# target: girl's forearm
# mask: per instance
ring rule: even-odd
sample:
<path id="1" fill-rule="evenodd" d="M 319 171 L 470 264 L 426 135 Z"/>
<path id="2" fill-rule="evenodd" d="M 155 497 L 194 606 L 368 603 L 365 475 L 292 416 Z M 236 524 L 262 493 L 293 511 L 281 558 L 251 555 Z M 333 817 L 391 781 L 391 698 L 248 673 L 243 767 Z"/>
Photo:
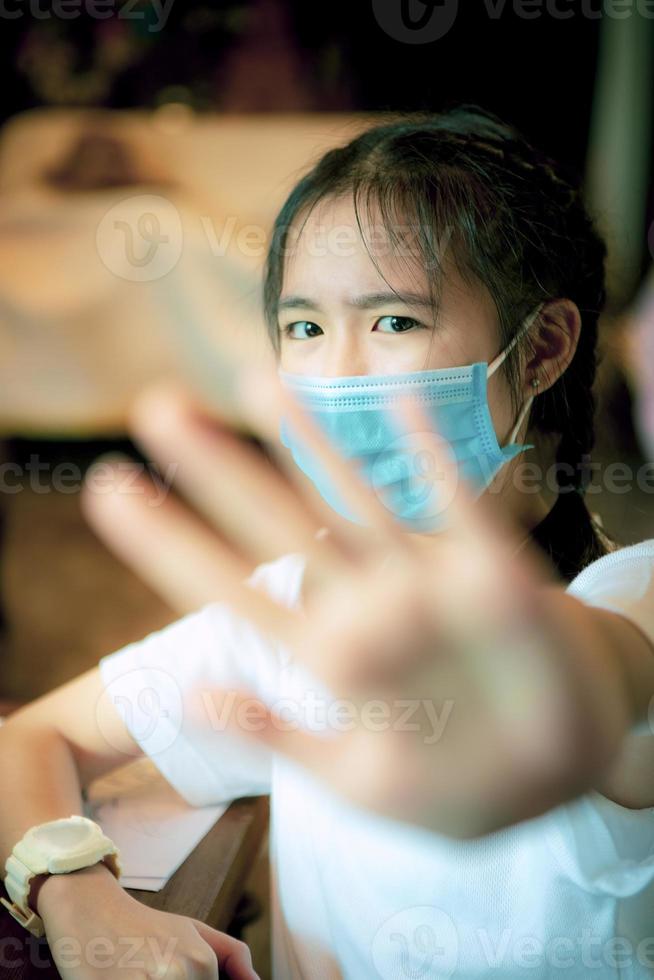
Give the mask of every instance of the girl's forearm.
<path id="1" fill-rule="evenodd" d="M 0 728 L 0 784 L 5 788 L 3 804 L 0 808 L 0 866 L 3 879 L 5 875 L 5 862 L 13 847 L 33 825 L 75 814 L 83 814 L 83 804 L 80 781 L 73 753 L 61 734 L 46 726 L 36 726 L 18 718 L 14 720 L 10 716 Z M 104 868 L 95 874 L 97 878 L 120 887 L 112 873 Z M 34 883 L 32 899 L 36 899 L 43 883 L 39 880 Z M 54 876 L 67 879 L 65 887 L 74 886 L 74 875 Z M 53 887 L 48 885 L 47 891 L 54 891 Z"/>
<path id="2" fill-rule="evenodd" d="M 61 734 L 48 727 L 31 725 L 10 717 L 0 728 L 0 784 L 6 788 L 5 800 L 0 810 L 0 864 L 4 872 L 4 864 L 14 845 L 32 825 L 74 814 L 83 814 L 83 804 L 80 784 L 72 751 Z"/>

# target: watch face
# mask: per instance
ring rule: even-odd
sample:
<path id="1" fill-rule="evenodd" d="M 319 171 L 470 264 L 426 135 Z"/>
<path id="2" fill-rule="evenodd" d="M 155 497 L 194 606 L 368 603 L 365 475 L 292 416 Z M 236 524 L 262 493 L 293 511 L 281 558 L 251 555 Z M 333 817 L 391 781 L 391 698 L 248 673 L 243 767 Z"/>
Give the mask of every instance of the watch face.
<path id="1" fill-rule="evenodd" d="M 63 854 L 68 854 L 72 851 L 82 850 L 97 841 L 97 828 L 84 823 L 73 823 L 65 818 L 60 821 L 53 821 L 49 825 L 36 828 L 32 833 L 33 843 L 38 847 L 44 847 L 50 855 Z"/>

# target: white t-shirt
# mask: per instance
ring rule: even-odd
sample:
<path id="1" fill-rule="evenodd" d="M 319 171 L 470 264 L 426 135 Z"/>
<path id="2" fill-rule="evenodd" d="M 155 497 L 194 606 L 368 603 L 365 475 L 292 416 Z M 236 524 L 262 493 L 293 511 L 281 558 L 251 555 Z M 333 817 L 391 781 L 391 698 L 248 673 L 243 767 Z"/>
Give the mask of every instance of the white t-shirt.
<path id="1" fill-rule="evenodd" d="M 100 660 L 101 677 L 133 736 L 169 781 L 189 803 L 199 806 L 247 795 L 271 793 L 270 847 L 273 974 L 275 980 L 443 978 L 575 978 L 635 980 L 654 976 L 654 807 L 631 811 L 593 791 L 538 817 L 472 841 L 458 841 L 372 814 L 349 803 L 286 758 L 224 731 L 218 703 L 207 693 L 214 687 L 248 689 L 284 714 L 284 698 L 299 699 L 309 690 L 329 694 L 282 648 L 221 602 L 214 602 Z M 586 568 L 566 589 L 583 600 L 628 615 L 654 640 L 654 539 L 607 554 Z M 305 556 L 293 552 L 258 566 L 248 581 L 289 606 L 298 603 Z"/>

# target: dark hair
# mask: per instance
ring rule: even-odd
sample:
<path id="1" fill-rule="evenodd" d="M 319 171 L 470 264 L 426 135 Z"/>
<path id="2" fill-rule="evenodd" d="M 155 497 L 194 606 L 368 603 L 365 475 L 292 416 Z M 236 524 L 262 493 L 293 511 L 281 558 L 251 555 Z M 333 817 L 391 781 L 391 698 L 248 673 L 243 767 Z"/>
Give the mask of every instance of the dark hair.
<path id="1" fill-rule="evenodd" d="M 537 431 L 561 436 L 556 453 L 558 497 L 553 509 L 531 534 L 566 582 L 614 545 L 589 512 L 583 498 L 594 439 L 595 398 L 592 390 L 598 361 L 597 348 L 598 319 L 605 302 L 605 244 L 593 226 L 577 180 L 498 117 L 476 105 L 461 104 L 442 113 L 404 113 L 360 133 L 346 145 L 328 150 L 295 186 L 276 218 L 266 261 L 263 290 L 264 312 L 273 348 L 279 352 L 278 310 L 289 232 L 298 215 L 307 217 L 320 200 L 351 194 L 360 229 L 359 199 L 377 206 L 390 241 L 397 241 L 398 221 L 415 230 L 415 246 L 423 267 L 429 271 L 429 286 L 435 307 L 444 274 L 439 258 L 441 239 L 447 242 L 463 280 L 482 283 L 492 296 L 498 315 L 503 350 L 525 317 L 540 303 L 557 298 L 569 298 L 579 307 L 582 323 L 578 345 L 568 367 L 554 383 L 533 400 L 529 421 Z M 519 412 L 521 357 L 532 349 L 529 331 L 512 349 L 499 369 L 505 372 L 515 413 Z"/>

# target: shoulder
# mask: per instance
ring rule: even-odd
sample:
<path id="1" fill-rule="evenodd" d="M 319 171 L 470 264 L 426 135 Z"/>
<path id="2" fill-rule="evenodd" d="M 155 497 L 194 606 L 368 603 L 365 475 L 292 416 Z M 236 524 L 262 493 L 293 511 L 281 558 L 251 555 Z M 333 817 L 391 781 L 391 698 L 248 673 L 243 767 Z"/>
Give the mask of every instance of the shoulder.
<path id="1" fill-rule="evenodd" d="M 618 548 L 592 562 L 576 576 L 565 591 L 589 605 L 605 609 L 623 616 L 636 626 L 649 643 L 650 648 L 654 650 L 654 539 L 648 539 L 641 542 Z M 651 735 L 649 723 L 643 723 L 643 730 L 640 725 L 636 733 Z"/>
<path id="2" fill-rule="evenodd" d="M 587 566 L 574 578 L 565 591 L 588 603 L 621 613 L 627 613 L 640 624 L 654 643 L 654 539 L 648 539 L 631 545 L 618 548 L 597 559 Z"/>
<path id="3" fill-rule="evenodd" d="M 615 548 L 586 566 L 569 584 L 565 591 L 582 598 L 601 600 L 602 597 L 617 596 L 637 598 L 647 592 L 652 597 L 650 590 L 654 588 L 654 537 L 628 546 Z"/>

